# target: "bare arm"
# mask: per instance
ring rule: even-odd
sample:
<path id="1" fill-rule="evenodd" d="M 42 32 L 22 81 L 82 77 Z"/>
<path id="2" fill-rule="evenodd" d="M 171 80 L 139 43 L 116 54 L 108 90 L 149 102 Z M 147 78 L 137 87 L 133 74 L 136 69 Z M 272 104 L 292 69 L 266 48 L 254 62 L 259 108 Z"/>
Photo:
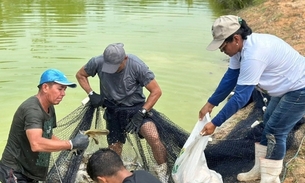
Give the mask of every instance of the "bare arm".
<path id="1" fill-rule="evenodd" d="M 155 104 L 161 96 L 162 94 L 161 88 L 159 86 L 156 80 L 155 79 L 153 80 L 148 84 L 145 87 L 150 93 L 143 107 L 144 108 L 149 111 L 151 109 L 152 109 Z"/>
<path id="2" fill-rule="evenodd" d="M 78 81 L 78 82 L 83 89 L 84 89 L 87 94 L 89 94 L 89 92 L 93 91 L 88 80 L 89 75 L 88 75 L 84 69 L 84 67 L 83 67 L 76 73 L 76 77 Z"/>
<path id="3" fill-rule="evenodd" d="M 52 135 L 52 139 L 49 139 L 42 137 L 43 132 L 42 129 L 30 129 L 25 131 L 30 144 L 32 152 L 54 152 L 64 150 L 71 149 L 71 145 L 69 141 L 70 140 L 59 140 L 57 137 L 53 136 Z"/>
<path id="4" fill-rule="evenodd" d="M 59 138 L 53 135 L 52 134 L 52 138 L 50 139 L 55 140 L 61 140 Z"/>

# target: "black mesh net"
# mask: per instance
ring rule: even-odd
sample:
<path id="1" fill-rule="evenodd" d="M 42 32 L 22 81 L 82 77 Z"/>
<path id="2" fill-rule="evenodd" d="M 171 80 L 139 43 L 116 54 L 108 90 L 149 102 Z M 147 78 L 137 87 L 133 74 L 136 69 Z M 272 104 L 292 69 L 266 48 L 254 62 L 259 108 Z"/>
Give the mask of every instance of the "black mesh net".
<path id="1" fill-rule="evenodd" d="M 221 138 L 214 138 L 207 146 L 204 152 L 206 156 L 208 167 L 213 170 L 221 174 L 224 183 L 231 183 L 238 182 L 236 178 L 238 173 L 245 172 L 251 169 L 254 163 L 254 143 L 259 141 L 263 128 L 261 125 L 251 128 L 252 123 L 257 120 L 262 118 L 263 112 L 261 108 L 263 104 L 258 103 L 253 107 L 246 118 L 239 121 L 226 131 Z M 48 183 L 59 182 L 68 183 L 93 182 L 86 173 L 86 163 L 91 154 L 102 147 L 108 147 L 106 135 L 99 135 L 96 140 L 91 140 L 88 149 L 83 152 L 63 151 L 56 153 L 52 153 L 49 171 L 46 182 Z M 72 139 L 80 130 L 84 131 L 92 129 L 106 129 L 106 124 L 103 118 L 104 108 L 93 109 L 89 104 L 79 107 L 64 118 L 58 122 L 58 126 L 54 131 L 55 135 L 62 139 Z M 189 136 L 189 133 L 177 125 L 163 114 L 155 110 L 152 110 L 152 118 L 156 125 L 162 142 L 165 146 L 167 151 L 167 159 L 169 171 L 170 172 L 181 149 Z M 136 135 L 129 134 L 123 148 L 122 158 L 125 165 L 129 170 L 146 170 L 156 175 L 153 168 L 156 163 L 153 157 L 151 149 L 145 140 L 140 138 Z M 301 120 L 289 135 L 287 142 L 287 151 L 294 155 L 299 147 L 304 136 L 304 120 Z M 173 183 L 171 176 L 168 183 Z M 285 160 L 292 157 L 288 155 Z"/>
<path id="2" fill-rule="evenodd" d="M 259 142 L 263 131 L 263 124 L 261 123 L 255 127 L 251 127 L 255 121 L 262 121 L 263 115 L 262 107 L 267 106 L 267 101 L 263 102 L 263 98 L 270 100 L 268 96 L 263 95 L 259 92 L 255 91 L 252 96 L 251 100 L 244 110 L 243 115 L 247 114 L 245 118 L 235 117 L 238 122 L 235 123 L 224 125 L 219 132 L 214 134 L 215 138 L 208 144 L 204 152 L 207 160 L 208 167 L 213 170 L 221 174 L 224 183 L 235 183 L 239 182 L 237 179 L 237 174 L 249 171 L 253 166 L 255 157 L 254 146 L 255 142 Z M 287 140 L 287 154 L 284 160 L 284 164 L 296 155 L 303 139 L 305 134 L 304 118 L 300 120 L 289 134 Z M 283 181 L 285 177 L 285 169 L 288 168 L 284 166 L 280 177 Z M 261 181 L 257 180 L 258 181 L 250 181 L 247 183 L 258 183 Z M 222 133 L 226 135 L 221 135 Z"/>
<path id="3" fill-rule="evenodd" d="M 62 182 L 66 183 L 71 182 L 75 182 L 76 175 L 78 172 L 79 167 L 83 159 L 84 152 L 64 151 L 56 153 L 52 153 L 51 157 L 50 168 L 46 181 L 46 182 L 51 183 L 57 183 Z M 91 126 L 94 114 L 94 109 L 89 105 L 83 106 L 81 105 L 76 109 L 64 118 L 57 123 L 57 128 L 54 129 L 54 133 L 58 138 L 63 139 L 70 139 L 76 136 L 79 131 L 85 131 L 91 128 Z"/>
<path id="4" fill-rule="evenodd" d="M 86 171 L 86 164 L 91 154 L 100 148 L 104 147 L 108 147 L 106 135 L 100 135 L 95 140 L 91 140 L 86 151 L 82 152 L 64 151 L 57 153 L 52 153 L 52 156 L 50 164 L 50 168 L 46 182 L 49 183 L 61 182 L 65 183 L 86 182 L 93 182 L 87 174 Z M 106 129 L 106 124 L 103 118 L 104 109 L 102 108 L 95 109 L 87 105 L 78 107 L 78 108 L 58 122 L 58 127 L 54 130 L 54 134 L 61 139 L 71 139 L 80 131 L 86 131 L 92 129 Z M 189 133 L 175 124 L 168 118 L 164 114 L 160 113 L 153 109 L 151 111 L 152 115 L 151 117 L 155 123 L 157 128 L 160 133 L 160 138 L 167 150 L 167 162 L 169 170 L 171 170 L 180 151 L 188 137 Z M 145 140 L 140 138 L 136 135 L 128 133 L 126 142 L 123 147 L 122 158 L 125 165 L 129 170 L 145 170 L 149 171 L 153 174 L 156 175 L 153 168 L 156 163 L 153 157 L 152 150 Z M 169 182 L 173 182 L 170 177 Z"/>

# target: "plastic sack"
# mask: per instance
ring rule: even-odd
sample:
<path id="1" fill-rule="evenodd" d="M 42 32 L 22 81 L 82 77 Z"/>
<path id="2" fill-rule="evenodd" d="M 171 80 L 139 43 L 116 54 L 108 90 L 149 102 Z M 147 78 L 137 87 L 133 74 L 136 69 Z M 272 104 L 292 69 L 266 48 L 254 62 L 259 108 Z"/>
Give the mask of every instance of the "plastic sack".
<path id="1" fill-rule="evenodd" d="M 201 136 L 200 133 L 206 123 L 210 121 L 209 113 L 202 120 L 197 122 L 191 133 L 189 137 L 185 143 L 177 159 L 176 160 L 172 170 L 172 177 L 175 183 L 223 183 L 222 176 L 218 173 L 208 168 L 204 152 L 210 136 Z"/>

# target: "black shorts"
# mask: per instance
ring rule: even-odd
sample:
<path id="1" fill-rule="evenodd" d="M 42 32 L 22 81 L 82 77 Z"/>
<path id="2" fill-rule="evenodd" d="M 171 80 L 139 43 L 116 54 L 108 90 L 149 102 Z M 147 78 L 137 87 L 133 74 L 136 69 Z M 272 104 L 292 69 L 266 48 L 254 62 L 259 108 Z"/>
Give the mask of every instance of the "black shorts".
<path id="1" fill-rule="evenodd" d="M 27 177 L 19 172 L 14 171 L 12 168 L 5 166 L 1 161 L 0 163 L 0 181 L 3 183 L 38 183 L 38 181 L 32 179 Z"/>
<path id="2" fill-rule="evenodd" d="M 142 103 L 131 107 L 122 106 L 108 107 L 107 107 L 104 114 L 104 118 L 106 121 L 106 127 L 109 131 L 109 133 L 107 136 L 107 141 L 109 145 L 119 142 L 124 144 L 126 142 L 126 138 L 127 132 L 126 134 L 125 129 L 130 120 L 135 113 L 136 113 L 142 108 L 143 104 Z M 152 120 L 152 119 L 148 117 L 143 119 L 142 125 L 143 124 Z M 144 138 L 142 137 L 140 136 L 140 138 Z"/>

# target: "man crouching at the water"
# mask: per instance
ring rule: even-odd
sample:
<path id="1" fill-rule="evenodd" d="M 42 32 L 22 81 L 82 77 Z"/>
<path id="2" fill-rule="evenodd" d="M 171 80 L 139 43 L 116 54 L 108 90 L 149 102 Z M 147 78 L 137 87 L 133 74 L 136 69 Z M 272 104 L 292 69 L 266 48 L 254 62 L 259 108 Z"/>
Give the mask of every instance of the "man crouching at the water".
<path id="1" fill-rule="evenodd" d="M 102 148 L 94 153 L 89 159 L 87 166 L 87 170 L 88 174 L 92 179 L 98 183 L 102 183 L 106 182 L 111 183 L 143 183 L 141 182 L 150 183 L 162 183 L 158 179 L 148 172 L 142 170 L 138 170 L 131 172 L 125 168 L 123 162 L 118 154 L 112 150 L 108 148 Z"/>
<path id="2" fill-rule="evenodd" d="M 69 81 L 61 71 L 54 69 L 47 69 L 42 75 L 38 86 L 39 90 L 37 95 L 32 96 L 23 102 L 19 107 L 15 113 L 11 126 L 6 146 L 2 155 L 2 158 L 0 162 L 0 182 L 5 183 L 34 183 L 45 180 L 48 172 L 50 156 L 52 152 L 71 149 L 77 149 L 81 150 L 86 149 L 89 143 L 88 137 L 87 135 L 79 134 L 72 140 L 61 140 L 53 135 L 53 130 L 56 126 L 56 118 L 54 105 L 56 105 L 60 103 L 65 95 L 65 91 L 67 87 L 75 88 L 77 85 Z"/>

